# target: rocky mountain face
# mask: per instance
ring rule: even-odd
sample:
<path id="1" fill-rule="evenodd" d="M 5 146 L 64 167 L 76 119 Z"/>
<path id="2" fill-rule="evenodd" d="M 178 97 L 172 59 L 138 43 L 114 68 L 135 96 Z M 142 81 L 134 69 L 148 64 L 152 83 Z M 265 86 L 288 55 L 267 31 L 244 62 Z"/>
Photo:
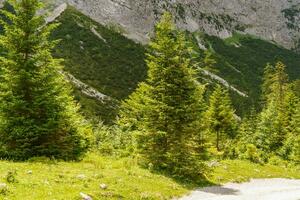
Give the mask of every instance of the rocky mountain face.
<path id="1" fill-rule="evenodd" d="M 168 11 L 172 12 L 175 17 L 178 27 L 192 32 L 199 31 L 222 38 L 229 38 L 235 31 L 251 34 L 270 41 L 273 41 L 286 48 L 293 49 L 300 47 L 300 0 L 204 0 L 44 0 L 47 3 L 59 5 L 63 3 L 68 3 L 101 24 L 117 26 L 122 30 L 127 37 L 143 43 L 147 43 L 153 31 L 153 26 L 163 12 Z M 0 3 L 4 1 L 0 0 Z"/>
<path id="2" fill-rule="evenodd" d="M 251 34 L 270 41 L 273 41 L 287 48 L 292 49 L 298 47 L 300 38 L 300 0 L 57 0 L 57 3 L 67 2 L 95 20 L 103 24 L 111 24 L 119 26 L 129 38 L 136 40 L 143 43 L 147 42 L 153 30 L 153 26 L 161 14 L 167 10 L 173 13 L 180 28 L 192 31 L 202 31 L 222 38 L 226 38 L 231 36 L 233 32 L 237 31 Z"/>

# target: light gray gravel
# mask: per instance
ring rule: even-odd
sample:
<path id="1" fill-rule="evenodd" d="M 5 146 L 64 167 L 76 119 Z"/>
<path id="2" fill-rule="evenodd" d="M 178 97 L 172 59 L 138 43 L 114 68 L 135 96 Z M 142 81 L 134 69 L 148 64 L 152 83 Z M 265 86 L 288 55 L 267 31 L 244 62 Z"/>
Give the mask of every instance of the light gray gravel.
<path id="1" fill-rule="evenodd" d="M 182 198 L 179 200 L 300 200 L 300 180 L 278 179 L 254 179 L 249 182 L 240 184 L 234 183 L 229 183 L 222 186 L 216 186 L 204 188 L 197 190 L 193 192 L 188 196 Z"/>

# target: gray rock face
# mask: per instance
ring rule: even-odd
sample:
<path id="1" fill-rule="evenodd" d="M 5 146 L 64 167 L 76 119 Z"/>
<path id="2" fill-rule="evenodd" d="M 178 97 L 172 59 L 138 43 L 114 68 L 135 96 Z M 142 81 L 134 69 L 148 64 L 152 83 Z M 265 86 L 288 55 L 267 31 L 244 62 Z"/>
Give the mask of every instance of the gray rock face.
<path id="1" fill-rule="evenodd" d="M 58 5 L 67 2 L 95 20 L 103 24 L 116 25 L 124 31 L 126 36 L 143 43 L 147 42 L 153 30 L 154 25 L 164 11 L 169 10 L 175 17 L 178 27 L 184 29 L 191 31 L 201 31 L 224 38 L 229 37 L 235 31 L 245 32 L 260 37 L 264 39 L 273 41 L 287 48 L 294 48 L 299 45 L 300 37 L 300 0 L 54 0 Z"/>
<path id="2" fill-rule="evenodd" d="M 300 39 L 300 0 L 206 0 L 64 0 L 74 6 L 97 21 L 104 24 L 117 24 L 124 30 L 126 35 L 131 38 L 144 43 L 147 42 L 153 30 L 153 26 L 163 12 L 167 10 L 174 14 L 178 27 L 184 29 L 191 31 L 201 31 L 224 38 L 228 37 L 235 31 L 239 31 L 258 36 L 265 39 L 274 41 L 283 46 L 290 48 L 296 48 Z"/>

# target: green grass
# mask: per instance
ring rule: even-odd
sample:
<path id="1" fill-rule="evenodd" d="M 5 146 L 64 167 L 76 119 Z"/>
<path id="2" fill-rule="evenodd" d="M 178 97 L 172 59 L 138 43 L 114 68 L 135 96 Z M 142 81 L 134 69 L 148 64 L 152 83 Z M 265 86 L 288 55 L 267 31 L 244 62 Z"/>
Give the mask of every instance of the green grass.
<path id="1" fill-rule="evenodd" d="M 97 156 L 93 154 L 89 154 L 82 162 L 59 162 L 55 163 L 50 161 L 44 162 L 34 162 L 16 163 L 4 161 L 0 161 L 0 182 L 5 182 L 5 176 L 10 171 L 17 170 L 16 178 L 17 182 L 8 184 L 9 188 L 9 192 L 5 195 L 0 195 L 0 199 L 19 200 L 19 199 L 28 200 L 80 200 L 80 192 L 90 195 L 94 200 L 123 199 L 130 199 L 134 200 L 145 199 L 168 199 L 185 194 L 188 190 L 171 179 L 160 175 L 153 174 L 146 170 L 138 167 L 134 164 L 134 161 L 128 158 L 122 159 L 117 159 Z M 105 183 L 108 187 L 106 190 L 100 189 L 99 185 Z M 78 175 L 85 175 L 83 179 L 78 178 Z M 32 171 L 32 174 L 28 174 L 28 171 Z"/>
<path id="2" fill-rule="evenodd" d="M 80 192 L 90 195 L 95 200 L 125 199 L 132 200 L 165 200 L 185 195 L 191 190 L 199 186 L 189 184 L 185 185 L 165 176 L 151 173 L 147 169 L 143 169 L 137 166 L 136 161 L 130 158 L 125 158 L 119 159 L 111 157 L 105 157 L 90 153 L 81 162 L 66 162 L 52 161 L 41 158 L 26 162 L 21 163 L 17 162 L 0 161 L 0 183 L 8 183 L 9 188 L 7 194 L 0 194 L 0 199 L 15 200 L 23 199 L 24 200 L 80 200 Z M 210 184 L 219 184 L 229 182 L 237 182 L 246 181 L 252 178 L 300 178 L 300 171 L 296 169 L 291 169 L 268 165 L 263 166 L 245 161 L 233 161 L 228 160 L 221 161 L 219 166 L 214 169 L 212 174 L 209 179 Z M 16 182 L 10 183 L 6 181 L 7 174 L 16 170 L 16 175 L 14 175 Z M 100 184 L 105 184 L 109 187 L 104 190 L 99 188 Z M 207 186 L 207 184 L 201 186 Z"/>
<path id="3" fill-rule="evenodd" d="M 252 178 L 256 179 L 263 178 L 283 178 L 296 179 L 300 179 L 300 167 L 289 168 L 287 167 L 281 166 L 267 165 L 263 165 L 252 163 L 248 161 L 236 160 L 225 160 L 220 162 L 220 166 L 216 167 L 211 177 L 210 176 L 210 181 L 216 184 L 221 184 L 229 182 L 243 182 L 247 181 Z"/>

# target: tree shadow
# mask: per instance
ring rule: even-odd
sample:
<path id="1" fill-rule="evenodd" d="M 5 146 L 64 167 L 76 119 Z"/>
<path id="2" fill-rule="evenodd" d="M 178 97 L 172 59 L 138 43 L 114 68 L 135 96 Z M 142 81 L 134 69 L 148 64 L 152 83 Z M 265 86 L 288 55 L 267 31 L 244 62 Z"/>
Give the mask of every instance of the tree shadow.
<path id="1" fill-rule="evenodd" d="M 218 195 L 238 195 L 240 191 L 232 188 L 228 188 L 216 183 L 212 182 L 207 178 L 203 176 L 202 178 L 197 180 L 198 181 L 193 181 L 186 179 L 177 178 L 165 172 L 161 171 L 152 171 L 152 173 L 162 175 L 172 179 L 173 180 L 180 185 L 187 189 L 191 191 L 206 193 L 208 193 Z"/>
<path id="2" fill-rule="evenodd" d="M 230 188 L 227 188 L 223 186 L 210 186 L 212 187 L 207 187 L 199 189 L 196 190 L 196 191 L 208 193 L 219 195 L 237 195 L 239 194 L 239 190 L 234 189 Z"/>
<path id="3" fill-rule="evenodd" d="M 152 170 L 151 171 L 153 174 L 162 175 L 171 179 L 176 182 L 176 183 L 189 190 L 196 190 L 204 188 L 214 187 L 221 187 L 221 186 L 213 182 L 212 182 L 205 177 L 204 176 L 200 179 L 194 180 L 186 179 L 175 177 L 167 172 L 166 171 L 162 171 Z"/>

